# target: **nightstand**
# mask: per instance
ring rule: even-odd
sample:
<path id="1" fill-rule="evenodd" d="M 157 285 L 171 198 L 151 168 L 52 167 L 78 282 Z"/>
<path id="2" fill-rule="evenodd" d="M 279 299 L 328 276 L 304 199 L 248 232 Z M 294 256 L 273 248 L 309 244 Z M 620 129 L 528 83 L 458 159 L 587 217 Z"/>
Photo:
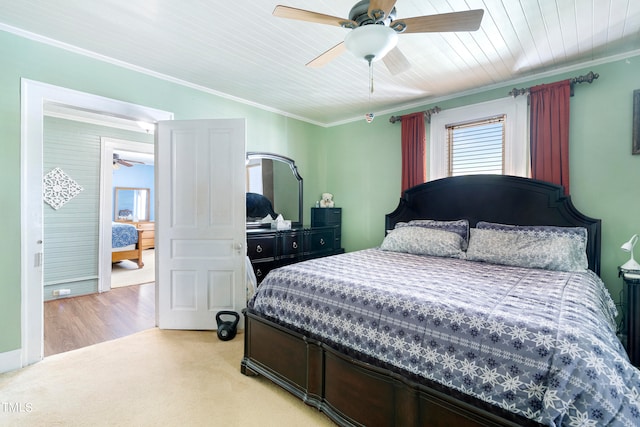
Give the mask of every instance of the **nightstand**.
<path id="1" fill-rule="evenodd" d="M 311 207 L 311 227 L 321 227 L 332 226 L 336 228 L 335 240 L 335 244 L 334 246 L 336 249 L 341 247 L 341 220 L 342 208 L 319 208 Z"/>
<path id="2" fill-rule="evenodd" d="M 626 335 L 626 347 L 631 363 L 635 366 L 640 366 L 640 272 L 636 273 L 626 272 L 619 268 L 619 274 L 623 279 L 623 302 L 622 306 L 624 321 L 624 335 Z"/>

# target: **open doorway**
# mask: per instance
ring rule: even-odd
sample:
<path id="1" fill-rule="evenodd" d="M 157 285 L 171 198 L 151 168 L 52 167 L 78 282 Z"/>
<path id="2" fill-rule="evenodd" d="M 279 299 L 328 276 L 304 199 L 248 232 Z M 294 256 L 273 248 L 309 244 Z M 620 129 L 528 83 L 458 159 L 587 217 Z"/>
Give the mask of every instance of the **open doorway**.
<path id="1" fill-rule="evenodd" d="M 76 91 L 43 83 L 23 79 L 21 91 L 22 115 L 22 151 L 21 160 L 22 180 L 21 213 L 22 230 L 21 243 L 21 280 L 23 297 L 21 326 L 22 336 L 22 346 L 19 365 L 24 366 L 41 360 L 43 356 L 43 277 L 42 260 L 45 255 L 43 247 L 43 162 L 43 106 L 48 103 L 64 105 L 78 109 L 136 121 L 152 123 L 162 120 L 170 120 L 174 117 L 172 113 Z M 101 260 L 107 260 L 111 257 L 100 248 L 99 255 Z M 100 239 L 104 238 L 101 231 Z"/>
<path id="2" fill-rule="evenodd" d="M 101 200 L 102 218 L 101 225 L 103 237 L 102 241 L 103 253 L 110 253 L 109 257 L 102 257 L 100 293 L 113 288 L 155 282 L 155 172 L 154 145 L 110 138 L 102 138 L 102 176 L 103 188 Z"/>
<path id="3" fill-rule="evenodd" d="M 45 256 L 43 265 L 44 287 L 44 357 L 128 335 L 155 326 L 154 209 L 154 155 L 153 132 L 141 129 L 137 124 L 57 105 L 45 105 L 43 166 L 45 174 L 54 168 L 63 170 L 83 185 L 83 191 L 67 203 L 55 210 L 46 203 L 43 208 L 43 223 Z M 112 224 L 118 224 L 135 230 L 141 227 L 144 240 L 131 242 L 144 254 L 144 263 L 137 264 L 121 258 L 114 264 L 99 265 L 98 249 L 112 257 L 112 238 L 99 239 L 99 230 L 109 230 Z M 118 217 L 117 212 L 129 207 L 133 215 Z M 129 139 L 118 139 L 101 135 L 121 136 Z M 132 191 L 141 197 L 130 198 Z M 127 285 L 128 289 L 116 290 Z M 129 271 L 130 263 L 135 267 Z M 112 269 L 119 273 L 114 275 Z"/>
<path id="4" fill-rule="evenodd" d="M 111 289 L 148 283 L 155 282 L 155 213 L 154 204 L 155 194 L 154 171 L 154 155 L 132 151 L 122 150 L 114 150 L 113 154 L 112 171 L 113 182 L 111 218 L 112 224 L 112 258 L 110 283 Z M 127 253 L 134 254 L 131 259 Z M 133 228 L 139 233 L 134 233 Z"/>

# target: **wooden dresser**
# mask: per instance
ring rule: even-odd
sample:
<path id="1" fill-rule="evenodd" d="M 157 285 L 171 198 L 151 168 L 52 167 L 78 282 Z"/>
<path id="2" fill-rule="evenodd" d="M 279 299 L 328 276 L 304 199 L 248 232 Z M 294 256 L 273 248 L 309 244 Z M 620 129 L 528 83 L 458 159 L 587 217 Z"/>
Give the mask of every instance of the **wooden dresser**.
<path id="1" fill-rule="evenodd" d="M 139 230 L 143 230 L 142 236 L 141 240 L 142 250 L 144 250 L 155 247 L 155 223 L 151 221 L 140 221 L 136 222 L 130 221 L 119 220 L 116 222 L 126 223 L 134 225 Z"/>
<path id="2" fill-rule="evenodd" d="M 345 251 L 337 245 L 336 234 L 338 228 L 334 226 L 327 227 L 295 228 L 290 230 L 252 229 L 247 231 L 247 251 L 259 284 L 271 269 L 285 265 L 309 259 L 342 253 Z"/>
<path id="3" fill-rule="evenodd" d="M 142 237 L 142 249 L 144 250 L 155 247 L 155 226 L 154 222 L 138 222 L 133 224 L 140 230 L 143 230 Z"/>

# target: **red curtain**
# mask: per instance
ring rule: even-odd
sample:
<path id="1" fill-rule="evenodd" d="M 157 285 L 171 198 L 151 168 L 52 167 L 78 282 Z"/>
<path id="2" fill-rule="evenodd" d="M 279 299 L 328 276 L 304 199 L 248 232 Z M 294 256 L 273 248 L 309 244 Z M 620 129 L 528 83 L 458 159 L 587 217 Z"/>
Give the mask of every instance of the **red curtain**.
<path id="1" fill-rule="evenodd" d="M 425 119 L 424 111 L 402 116 L 401 142 L 402 152 L 402 191 L 426 181 L 426 142 Z"/>
<path id="2" fill-rule="evenodd" d="M 569 192 L 569 130 L 570 80 L 535 86 L 530 89 L 530 137 L 532 178 L 562 185 L 567 196 Z"/>

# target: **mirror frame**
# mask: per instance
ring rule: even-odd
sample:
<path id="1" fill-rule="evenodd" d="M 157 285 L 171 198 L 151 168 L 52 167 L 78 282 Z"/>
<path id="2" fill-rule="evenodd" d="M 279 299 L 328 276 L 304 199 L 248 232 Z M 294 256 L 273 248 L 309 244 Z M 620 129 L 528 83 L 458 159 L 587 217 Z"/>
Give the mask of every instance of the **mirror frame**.
<path id="1" fill-rule="evenodd" d="M 303 180 L 298 171 L 294 160 L 284 156 L 272 153 L 264 152 L 246 152 L 246 160 L 261 159 L 265 159 L 276 160 L 288 164 L 294 176 L 298 181 L 298 221 L 293 223 L 292 222 L 292 227 L 302 227 L 303 223 Z M 252 223 L 247 223 L 248 229 Z"/>
<path id="2" fill-rule="evenodd" d="M 150 221 L 150 188 L 132 187 L 114 187 L 114 193 L 115 191 L 114 200 L 114 221 L 123 221 L 118 219 L 119 205 L 119 190 L 127 191 L 146 190 L 146 218 L 137 218 L 138 222 L 142 221 L 143 222 Z M 131 222 L 135 222 L 135 216 Z"/>

